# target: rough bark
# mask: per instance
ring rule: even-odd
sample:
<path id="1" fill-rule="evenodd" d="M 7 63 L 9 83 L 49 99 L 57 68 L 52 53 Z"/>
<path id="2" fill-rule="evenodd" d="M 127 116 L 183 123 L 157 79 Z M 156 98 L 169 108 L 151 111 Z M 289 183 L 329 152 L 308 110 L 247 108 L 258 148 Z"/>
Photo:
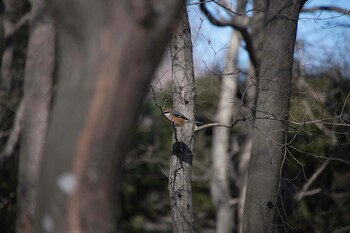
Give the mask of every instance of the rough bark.
<path id="1" fill-rule="evenodd" d="M 24 116 L 22 125 L 21 148 L 18 180 L 17 197 L 17 231 L 23 233 L 28 232 L 32 232 L 33 222 L 36 206 L 37 184 L 38 180 L 40 163 L 47 130 L 49 116 L 53 77 L 55 66 L 55 33 L 51 17 L 48 13 L 47 9 L 43 0 L 32 1 L 32 5 L 30 17 L 31 33 L 28 46 L 27 59 L 25 71 L 25 81 L 23 102 L 24 112 Z"/>
<path id="2" fill-rule="evenodd" d="M 225 127 L 215 127 L 213 130 L 212 153 L 212 164 L 211 187 L 211 197 L 216 209 L 216 233 L 230 233 L 235 228 L 234 211 L 233 207 L 229 204 L 231 197 L 229 177 L 230 155 L 229 157 L 230 133 L 230 129 Z M 237 78 L 238 74 L 234 73 L 237 69 L 237 56 L 240 43 L 240 38 L 237 32 L 233 32 L 230 44 L 226 54 L 226 66 L 222 80 L 221 86 L 220 99 L 216 116 L 216 121 L 228 125 L 231 123 L 235 110 L 234 104 L 235 100 L 235 95 L 237 91 Z"/>
<path id="3" fill-rule="evenodd" d="M 173 222 L 174 232 L 177 233 L 194 232 L 194 225 L 192 203 L 191 176 L 194 141 L 193 133 L 194 129 L 194 123 L 189 123 L 181 127 L 174 127 L 175 130 L 173 139 L 172 154 L 170 159 L 169 182 L 169 186 L 170 202 Z M 194 119 L 194 102 L 195 98 L 194 77 L 193 65 L 192 46 L 190 31 L 190 27 L 186 7 L 183 7 L 180 24 L 172 40 L 170 48 L 171 52 L 173 83 L 173 102 L 174 108 L 190 119 Z"/>
<path id="4" fill-rule="evenodd" d="M 129 140 L 134 129 L 136 120 L 151 77 L 169 39 L 181 6 L 184 2 L 175 0 L 162 2 L 115 0 L 100 1 L 88 0 L 80 1 L 50 0 L 54 21 L 58 28 L 60 54 L 57 89 L 47 134 L 39 178 L 38 203 L 35 218 L 34 232 L 72 232 L 77 233 L 102 232 L 117 232 L 116 220 L 119 210 L 118 199 L 121 177 L 121 169 Z"/>
<path id="5" fill-rule="evenodd" d="M 262 57 L 257 108 L 257 118 L 254 125 L 253 142 L 251 157 L 249 164 L 248 183 L 246 199 L 244 211 L 242 232 L 248 233 L 253 232 L 274 232 L 278 229 L 274 224 L 274 219 L 276 211 L 277 196 L 279 191 L 280 177 L 282 163 L 285 151 L 285 143 L 287 126 L 287 122 L 275 120 L 267 121 L 260 118 L 269 117 L 275 117 L 281 119 L 288 119 L 288 108 L 291 85 L 291 76 L 298 15 L 304 2 L 298 0 L 292 1 L 274 0 L 270 2 L 264 34 Z"/>

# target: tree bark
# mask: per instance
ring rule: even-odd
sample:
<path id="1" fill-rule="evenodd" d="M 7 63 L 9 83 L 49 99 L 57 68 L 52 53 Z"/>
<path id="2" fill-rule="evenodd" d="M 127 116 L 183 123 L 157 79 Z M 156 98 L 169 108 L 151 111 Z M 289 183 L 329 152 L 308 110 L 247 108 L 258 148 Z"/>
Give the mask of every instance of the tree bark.
<path id="1" fill-rule="evenodd" d="M 189 123 L 181 127 L 174 128 L 174 133 L 172 150 L 172 154 L 170 159 L 169 186 L 170 201 L 174 231 L 176 233 L 194 232 L 194 225 L 192 203 L 191 176 L 194 141 L 193 133 L 194 129 L 194 123 Z M 194 105 L 195 95 L 194 80 L 193 61 L 191 35 L 186 6 L 183 9 L 180 24 L 174 36 L 170 47 L 171 53 L 173 80 L 173 101 L 174 109 L 182 113 L 189 119 L 194 119 Z"/>
<path id="2" fill-rule="evenodd" d="M 45 140 L 49 117 L 53 78 L 55 67 L 55 35 L 53 23 L 43 0 L 37 0 L 32 2 L 32 6 L 30 16 L 31 33 L 28 46 L 27 59 L 25 71 L 25 81 L 23 102 L 24 112 L 24 116 L 22 126 L 21 147 L 17 194 L 17 231 L 23 233 L 32 232 L 34 214 L 36 207 L 37 185 L 39 173 L 39 169 Z"/>
<path id="3" fill-rule="evenodd" d="M 243 220 L 243 232 L 247 233 L 268 232 L 275 232 L 277 229 L 274 223 L 274 219 L 276 211 L 277 197 L 279 192 L 281 168 L 286 146 L 285 142 L 287 134 L 287 121 L 280 120 L 275 120 L 267 121 L 261 118 L 268 117 L 275 117 L 279 119 L 288 119 L 288 112 L 289 98 L 291 86 L 291 76 L 293 60 L 293 56 L 297 25 L 298 16 L 304 2 L 299 0 L 292 1 L 274 0 L 270 2 L 264 34 L 262 57 L 257 108 L 257 118 L 254 125 L 253 143 L 249 167 L 247 192 Z"/>
<path id="4" fill-rule="evenodd" d="M 124 155 L 129 141 L 136 124 L 136 120 L 151 77 L 169 39 L 181 6 L 183 2 L 175 0 L 155 3 L 147 1 L 112 0 L 102 1 L 86 0 L 82 1 L 50 0 L 54 21 L 58 28 L 60 54 L 57 90 L 44 148 L 39 180 L 38 202 L 35 220 L 34 232 L 72 232 L 77 233 L 102 232 L 117 232 L 115 221 L 119 211 L 118 199 Z"/>

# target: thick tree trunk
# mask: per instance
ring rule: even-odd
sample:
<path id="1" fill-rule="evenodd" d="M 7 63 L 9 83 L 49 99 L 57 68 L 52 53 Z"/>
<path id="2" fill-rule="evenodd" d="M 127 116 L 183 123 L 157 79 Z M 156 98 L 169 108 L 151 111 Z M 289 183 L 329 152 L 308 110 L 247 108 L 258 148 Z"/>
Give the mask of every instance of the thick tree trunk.
<path id="1" fill-rule="evenodd" d="M 26 66 L 25 71 L 25 82 L 23 102 L 25 110 L 24 114 L 22 130 L 20 162 L 19 168 L 17 200 L 18 211 L 17 214 L 17 231 L 23 233 L 28 232 L 32 232 L 32 227 L 34 215 L 36 207 L 37 183 L 39 174 L 39 169 L 47 130 L 50 107 L 53 77 L 55 66 L 55 34 L 53 24 L 50 16 L 47 11 L 45 4 L 43 0 L 37 0 L 32 2 L 30 21 L 31 27 L 31 33 L 29 41 Z"/>
<path id="2" fill-rule="evenodd" d="M 135 123 L 152 74 L 163 53 L 183 1 L 176 0 L 155 3 L 147 1 L 114 0 L 100 1 L 88 0 L 82 1 L 50 0 L 54 15 L 54 22 L 58 25 L 60 54 L 58 84 L 44 148 L 39 180 L 38 203 L 35 218 L 34 232 L 69 232 L 80 233 L 99 232 L 117 232 L 116 220 L 119 210 L 118 199 L 124 155 L 131 135 L 135 127 Z"/>
<path id="3" fill-rule="evenodd" d="M 229 177 L 228 174 L 230 164 L 229 147 L 230 129 L 225 127 L 215 127 L 213 130 L 212 153 L 212 164 L 211 187 L 211 195 L 216 211 L 216 233 L 231 233 L 235 226 L 234 210 L 230 204 L 231 197 Z M 234 30 L 227 53 L 226 64 L 227 65 L 222 78 L 219 106 L 216 115 L 216 121 L 228 125 L 231 123 L 235 110 L 234 104 L 235 100 L 235 95 L 237 91 L 237 78 L 238 74 L 235 74 L 237 61 L 237 56 L 240 43 L 240 36 Z"/>
<path id="4" fill-rule="evenodd" d="M 194 129 L 194 123 L 189 123 L 181 127 L 177 127 L 174 133 L 172 153 L 170 160 L 169 183 L 170 205 L 171 205 L 174 230 L 175 233 L 183 233 L 194 232 L 194 227 L 192 203 L 191 177 L 193 153 L 194 141 L 193 133 Z M 181 21 L 171 43 L 171 53 L 173 80 L 173 99 L 174 109 L 182 113 L 190 119 L 194 119 L 194 102 L 195 98 L 194 77 L 193 65 L 192 46 L 189 21 L 186 7 L 183 7 Z"/>
<path id="5" fill-rule="evenodd" d="M 281 168 L 283 159 L 285 155 L 285 141 L 287 134 L 287 123 L 284 119 L 288 119 L 288 109 L 293 58 L 293 53 L 296 34 L 298 16 L 304 2 L 298 0 L 292 1 L 274 0 L 270 2 L 264 34 L 262 57 L 257 108 L 257 118 L 254 125 L 253 143 L 251 157 L 249 165 L 248 182 L 247 192 L 243 220 L 243 233 L 273 232 L 277 229 L 274 224 L 275 211 L 279 189 Z M 283 120 L 271 120 L 261 119 L 266 117 L 279 119 Z"/>

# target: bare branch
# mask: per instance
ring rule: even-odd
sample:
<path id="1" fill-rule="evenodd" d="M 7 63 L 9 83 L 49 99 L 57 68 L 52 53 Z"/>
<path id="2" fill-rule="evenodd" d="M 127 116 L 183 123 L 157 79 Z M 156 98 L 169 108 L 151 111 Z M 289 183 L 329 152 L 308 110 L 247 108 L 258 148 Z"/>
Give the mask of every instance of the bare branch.
<path id="1" fill-rule="evenodd" d="M 249 118 L 245 117 L 242 117 L 244 118 L 238 118 L 236 119 L 229 125 L 224 124 L 220 123 L 212 123 L 206 124 L 196 128 L 194 131 L 195 133 L 201 130 L 212 127 L 222 127 L 231 128 L 237 124 L 237 123 L 241 121 L 245 121 Z"/>
<path id="2" fill-rule="evenodd" d="M 312 184 L 317 178 L 325 169 L 327 167 L 331 160 L 329 159 L 328 159 L 316 170 L 310 178 L 304 185 L 301 191 L 295 195 L 295 199 L 298 201 L 300 201 L 306 194 L 309 188 Z"/>
<path id="3" fill-rule="evenodd" d="M 288 145 L 288 149 L 289 148 L 295 151 L 305 154 L 307 156 L 311 156 L 315 158 L 323 161 L 327 161 L 328 160 L 341 162 L 345 164 L 350 165 L 350 162 L 349 162 L 345 160 L 340 158 L 326 157 L 314 154 L 315 153 L 311 153 L 309 152 L 303 151 L 299 149 L 298 148 L 291 145 Z M 289 151 L 289 155 L 292 155 L 292 152 Z"/>
<path id="4" fill-rule="evenodd" d="M 10 33 L 11 34 L 15 33 L 18 30 L 29 21 L 30 15 L 29 13 L 25 14 L 14 26 L 14 27 Z"/>
<path id="5" fill-rule="evenodd" d="M 258 70 L 258 63 L 255 51 L 253 46 L 252 39 L 247 27 L 241 23 L 240 24 L 237 20 L 231 19 L 230 20 L 222 19 L 219 20 L 214 17 L 207 8 L 204 0 L 200 0 L 200 3 L 203 3 L 199 5 L 201 10 L 211 23 L 219 27 L 230 26 L 240 32 L 244 41 L 245 41 L 246 45 L 245 49 L 246 49 L 249 55 L 251 61 L 255 69 Z M 221 5 L 219 6 L 224 7 L 225 10 L 227 8 Z"/>
<path id="6" fill-rule="evenodd" d="M 312 7 L 304 9 L 300 12 L 304 13 L 308 13 L 313 12 L 311 13 L 318 11 L 331 11 L 338 12 L 345 15 L 350 15 L 350 10 L 334 6 L 318 6 L 316 7 Z"/>
<path id="7" fill-rule="evenodd" d="M 305 197 L 314 195 L 319 193 L 323 190 L 320 188 L 314 188 L 316 189 L 312 189 L 305 192 L 303 196 Z"/>
<path id="8" fill-rule="evenodd" d="M 152 85 L 149 85 L 150 89 L 151 89 L 151 93 L 156 105 L 160 110 L 163 116 L 167 119 L 164 113 L 162 108 L 159 104 L 156 97 L 154 89 Z"/>
<path id="9" fill-rule="evenodd" d="M 4 150 L 0 155 L 0 162 L 4 161 L 6 159 L 12 155 L 19 139 L 20 134 L 21 130 L 21 125 L 24 113 L 24 101 L 22 100 L 17 110 L 14 123 L 13 126 L 13 128 L 8 139 Z"/>
<path id="10" fill-rule="evenodd" d="M 195 131 L 196 132 L 198 132 L 199 131 L 207 128 L 220 126 L 221 127 L 231 128 L 230 125 L 226 125 L 221 123 L 208 123 L 210 124 L 206 124 L 196 128 Z"/>
<path id="11" fill-rule="evenodd" d="M 261 11 L 262 13 L 262 10 L 254 8 L 247 10 L 242 13 L 238 13 L 238 12 L 231 9 L 231 8 L 224 5 L 220 3 L 220 0 L 201 0 L 198 2 L 194 2 L 187 4 L 187 6 L 196 5 L 201 5 L 207 3 L 213 3 L 223 8 L 228 12 L 234 15 L 241 16 L 248 15 L 246 14 L 255 11 Z"/>
<path id="12" fill-rule="evenodd" d="M 292 124 L 294 124 L 300 126 L 314 124 L 323 123 L 321 124 L 336 126 L 350 127 L 350 124 L 343 123 L 329 122 L 329 120 L 333 120 L 338 118 L 338 119 L 342 116 L 334 116 L 336 117 L 332 117 L 320 119 L 308 121 L 300 122 L 292 121 L 288 121 Z M 274 119 L 272 120 L 276 120 L 278 119 Z M 271 117 L 270 119 L 272 119 Z"/>
<path id="13" fill-rule="evenodd" d="M 161 113 L 165 119 L 171 123 L 174 123 L 166 117 L 161 106 L 160 105 L 157 100 L 154 89 L 152 85 L 149 85 L 150 89 L 151 89 L 151 93 L 156 105 L 159 109 L 161 112 Z M 174 130 L 174 131 L 176 135 L 176 130 Z M 173 127 L 175 127 L 174 124 Z"/>

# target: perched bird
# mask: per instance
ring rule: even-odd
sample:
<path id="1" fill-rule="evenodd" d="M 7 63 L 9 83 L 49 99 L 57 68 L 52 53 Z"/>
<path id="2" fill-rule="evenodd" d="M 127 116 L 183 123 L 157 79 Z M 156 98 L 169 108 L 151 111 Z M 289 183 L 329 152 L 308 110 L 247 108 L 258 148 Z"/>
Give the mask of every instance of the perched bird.
<path id="1" fill-rule="evenodd" d="M 172 109 L 166 108 L 163 112 L 165 116 L 166 116 L 169 121 L 173 122 L 175 126 L 183 126 L 185 123 L 190 122 L 197 123 L 201 124 L 201 122 L 196 121 L 188 119 L 188 118 L 181 113 L 177 111 Z"/>

